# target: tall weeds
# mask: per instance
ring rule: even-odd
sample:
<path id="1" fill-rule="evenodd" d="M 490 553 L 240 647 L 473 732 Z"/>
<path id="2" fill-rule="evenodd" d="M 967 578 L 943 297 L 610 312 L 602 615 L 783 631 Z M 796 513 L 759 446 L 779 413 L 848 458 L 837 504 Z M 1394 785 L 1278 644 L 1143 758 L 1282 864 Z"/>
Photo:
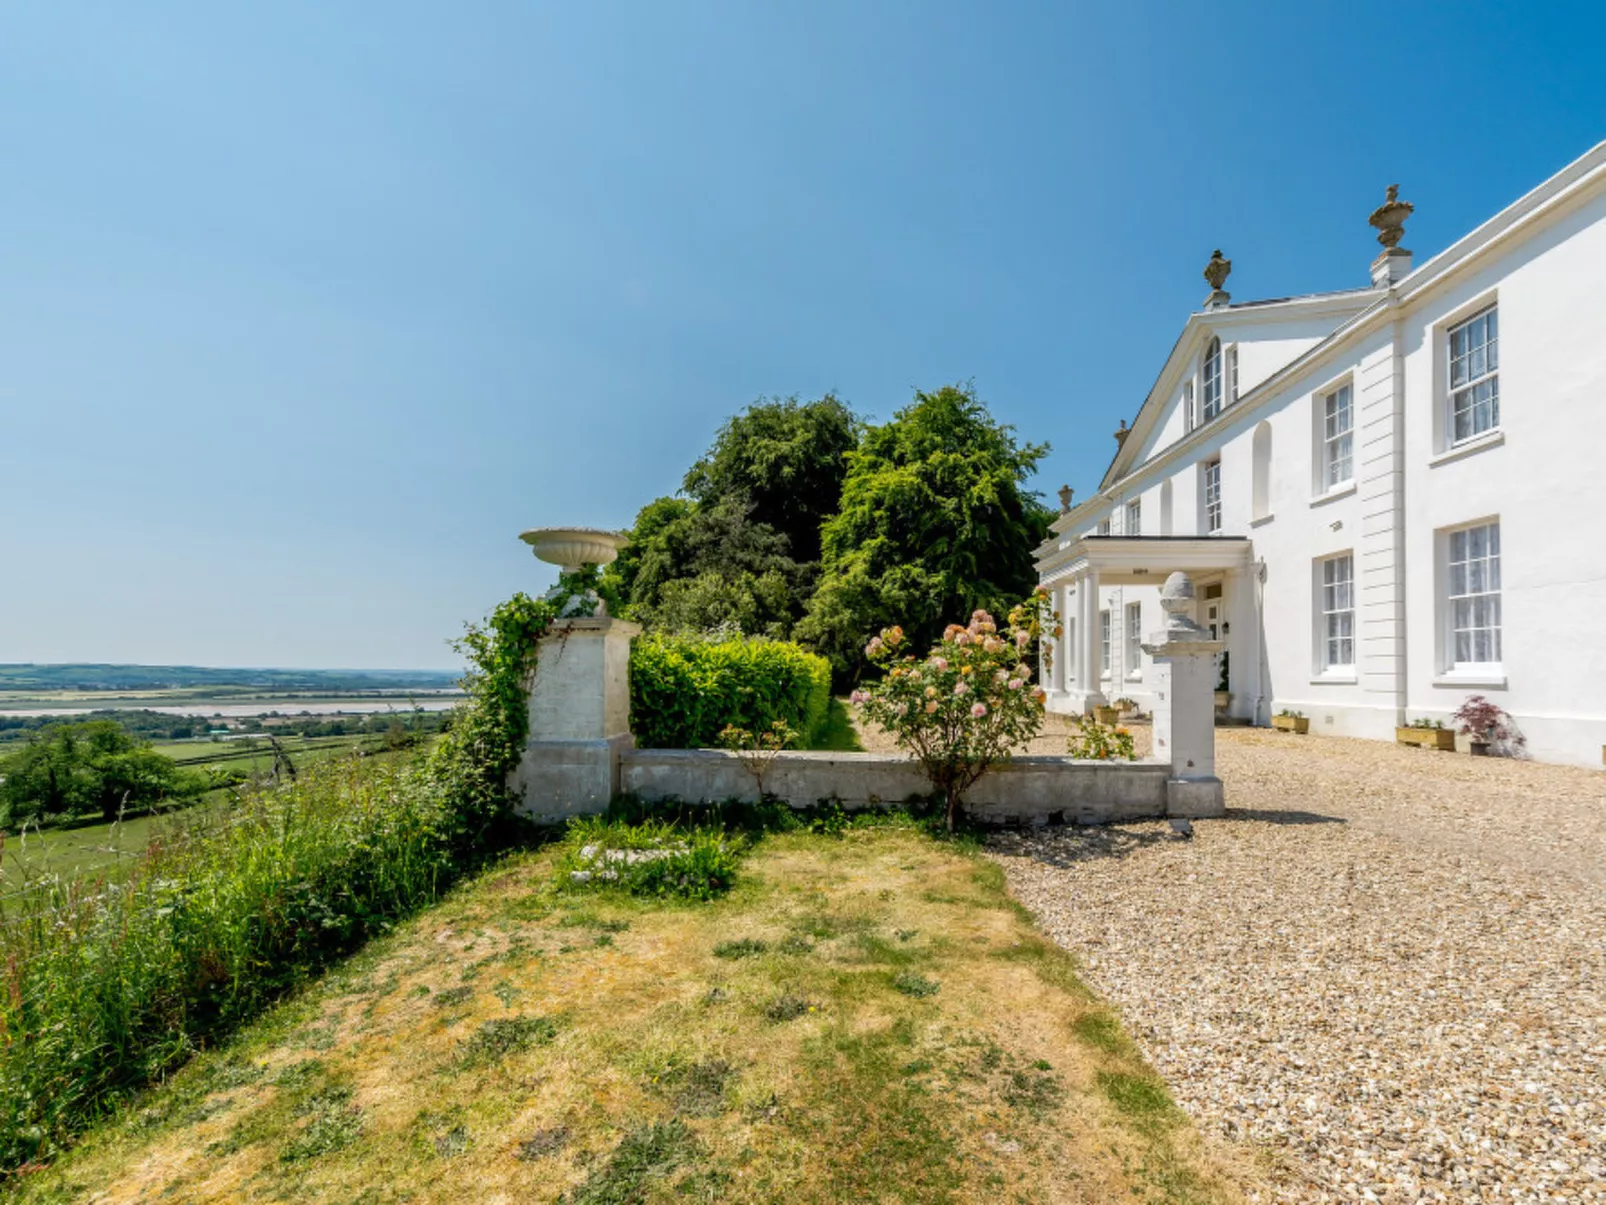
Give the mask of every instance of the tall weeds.
<path id="1" fill-rule="evenodd" d="M 0 902 L 0 1167 L 13 1168 L 53 1155 L 69 1137 L 127 1092 L 161 1076 L 203 1045 L 248 1018 L 289 987 L 437 895 L 452 875 L 450 849 L 440 838 L 441 812 L 415 770 L 351 761 L 310 770 L 295 784 L 241 796 L 237 806 L 171 820 L 123 879 L 43 879 Z"/>

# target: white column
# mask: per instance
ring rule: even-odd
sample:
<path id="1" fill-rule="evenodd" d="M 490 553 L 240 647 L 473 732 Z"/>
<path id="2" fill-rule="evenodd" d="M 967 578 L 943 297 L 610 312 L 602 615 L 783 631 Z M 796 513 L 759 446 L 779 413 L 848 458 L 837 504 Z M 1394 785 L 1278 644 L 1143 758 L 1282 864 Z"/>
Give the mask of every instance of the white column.
<path id="1" fill-rule="evenodd" d="M 1101 665 L 1101 648 L 1099 578 L 1097 570 L 1090 567 L 1082 578 L 1081 588 L 1084 593 L 1079 654 L 1082 680 L 1079 684 L 1082 694 L 1081 706 L 1085 709 L 1106 703 L 1100 687 Z"/>
<path id="2" fill-rule="evenodd" d="M 1155 677 L 1153 711 L 1154 757 L 1171 765 L 1171 775 L 1168 785 L 1168 815 L 1198 817 L 1224 814 L 1224 791 L 1214 767 L 1214 717 L 1215 655 L 1223 648 L 1223 641 L 1213 640 L 1190 617 L 1195 590 L 1186 574 L 1172 573 L 1161 590 L 1161 605 L 1167 616 L 1166 628 L 1153 634 L 1143 648 L 1153 659 Z"/>

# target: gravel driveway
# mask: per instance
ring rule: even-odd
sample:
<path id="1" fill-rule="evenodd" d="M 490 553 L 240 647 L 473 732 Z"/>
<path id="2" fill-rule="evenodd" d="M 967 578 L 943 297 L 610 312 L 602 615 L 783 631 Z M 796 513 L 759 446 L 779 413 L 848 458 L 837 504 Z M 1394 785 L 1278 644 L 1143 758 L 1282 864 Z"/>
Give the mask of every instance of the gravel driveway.
<path id="1" fill-rule="evenodd" d="M 1606 1202 L 1606 776 L 1598 772 L 1411 749 L 1382 743 L 1246 730 L 1219 730 L 1218 759 L 1230 809 L 1227 819 L 1199 822 L 1193 840 L 1176 839 L 1163 822 L 999 837 L 992 844 L 1014 890 L 1053 938 L 1077 954 L 1092 982 L 1121 1009 L 1131 1030 L 1202 1128 L 1253 1148 L 1267 1178 L 1260 1201 Z"/>

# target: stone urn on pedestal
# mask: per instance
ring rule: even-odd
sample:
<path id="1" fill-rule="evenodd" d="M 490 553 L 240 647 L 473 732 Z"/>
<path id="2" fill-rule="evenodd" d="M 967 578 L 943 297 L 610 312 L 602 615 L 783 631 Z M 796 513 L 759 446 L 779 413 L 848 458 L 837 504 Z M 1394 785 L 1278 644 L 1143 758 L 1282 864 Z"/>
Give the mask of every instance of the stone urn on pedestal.
<path id="1" fill-rule="evenodd" d="M 539 559 L 560 566 L 560 581 L 544 597 L 560 606 L 560 614 L 537 643 L 536 667 L 529 693 L 529 733 L 524 753 L 509 782 L 523 812 L 540 823 L 557 823 L 572 816 L 603 811 L 618 791 L 620 753 L 633 746 L 629 718 L 628 666 L 631 639 L 641 631 L 637 625 L 611 617 L 596 591 L 573 580 L 587 568 L 611 564 L 628 541 L 624 534 L 597 528 L 536 528 L 520 534 Z"/>
<path id="2" fill-rule="evenodd" d="M 1170 763 L 1171 776 L 1168 782 L 1168 815 L 1188 817 L 1220 816 L 1225 810 L 1223 786 L 1215 772 L 1212 691 L 1217 671 L 1215 657 L 1224 649 L 1223 641 L 1215 640 L 1192 619 L 1195 592 L 1192 580 L 1182 572 L 1171 573 L 1160 590 L 1160 604 L 1166 616 L 1166 627 L 1140 646 L 1154 659 L 1156 675 L 1153 710 L 1154 758 Z"/>

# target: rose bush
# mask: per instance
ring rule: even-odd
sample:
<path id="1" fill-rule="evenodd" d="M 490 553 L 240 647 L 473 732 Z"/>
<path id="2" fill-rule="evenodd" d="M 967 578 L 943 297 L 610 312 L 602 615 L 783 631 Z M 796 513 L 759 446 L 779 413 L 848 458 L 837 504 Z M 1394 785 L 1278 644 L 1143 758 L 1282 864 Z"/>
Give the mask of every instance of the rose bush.
<path id="1" fill-rule="evenodd" d="M 866 657 L 885 672 L 881 681 L 852 693 L 852 701 L 865 717 L 876 722 L 917 759 L 944 805 L 947 825 L 951 832 L 961 807 L 963 794 L 991 767 L 1042 730 L 1044 691 L 1032 683 L 1032 660 L 1045 624 L 1053 620 L 1046 594 L 1041 591 L 1011 611 L 1002 633 L 988 612 L 975 610 L 968 625 L 951 624 L 923 658 L 910 651 L 901 626 L 886 627 L 865 648 Z"/>

